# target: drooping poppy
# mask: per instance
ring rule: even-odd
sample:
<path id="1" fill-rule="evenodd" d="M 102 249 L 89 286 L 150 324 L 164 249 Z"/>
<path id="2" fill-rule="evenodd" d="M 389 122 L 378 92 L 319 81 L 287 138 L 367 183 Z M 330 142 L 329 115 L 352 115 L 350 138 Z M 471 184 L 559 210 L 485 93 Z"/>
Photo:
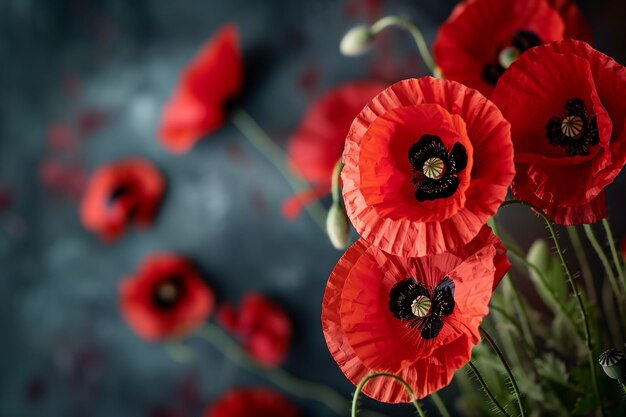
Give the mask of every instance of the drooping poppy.
<path id="1" fill-rule="evenodd" d="M 224 396 L 220 398 L 205 412 L 204 417 L 301 417 L 299 409 L 280 393 L 266 388 L 240 388 L 228 392 Z"/>
<path id="2" fill-rule="evenodd" d="M 245 349 L 254 359 L 263 364 L 271 367 L 280 365 L 288 355 L 292 336 L 292 323 L 290 317 L 284 309 L 261 294 L 255 293 L 248 293 L 242 301 L 238 312 L 232 305 L 225 303 L 218 311 L 218 318 L 223 327 L 238 337 L 242 342 Z"/>
<path id="3" fill-rule="evenodd" d="M 159 129 L 159 135 L 164 146 L 174 153 L 184 153 L 190 150 L 198 140 L 220 128 L 226 121 L 226 103 L 241 93 L 243 85 L 243 60 L 239 45 L 239 36 L 237 28 L 233 25 L 226 25 L 210 40 L 205 44 L 197 56 L 184 71 L 179 84 L 173 96 L 165 107 Z"/>
<path id="4" fill-rule="evenodd" d="M 623 99 L 626 88 L 626 70 L 612 59 L 582 41 L 564 40 L 532 49 L 513 64 L 499 82 L 491 97 L 511 123 L 517 173 L 513 183 L 513 191 L 516 197 L 534 204 L 543 210 L 557 223 L 567 225 L 591 223 L 606 217 L 606 204 L 603 190 L 619 173 L 626 162 L 626 133 L 625 129 L 626 109 Z"/>
<path id="5" fill-rule="evenodd" d="M 82 199 L 80 210 L 81 219 L 84 226 L 89 230 L 99 234 L 104 241 L 111 241 L 117 239 L 132 224 L 142 228 L 148 227 L 153 221 L 158 211 L 165 189 L 165 179 L 159 170 L 150 161 L 140 158 L 128 158 L 100 166 L 90 179 Z"/>
<path id="6" fill-rule="evenodd" d="M 289 218 L 294 218 L 299 214 L 302 208 L 312 200 L 328 194 L 331 188 L 331 179 L 333 170 L 342 153 L 346 135 L 354 118 L 370 100 L 386 87 L 384 83 L 372 82 L 348 82 L 340 85 L 325 93 L 309 107 L 297 130 L 290 138 L 288 144 L 288 163 L 293 172 L 314 185 L 314 189 L 310 192 L 295 196 L 287 201 L 284 206 L 285 215 Z"/>
<path id="7" fill-rule="evenodd" d="M 143 338 L 150 341 L 158 341 L 181 337 L 191 333 L 205 322 L 214 311 L 214 294 L 192 262 L 185 258 L 172 253 L 156 253 L 145 259 L 135 274 L 123 280 L 120 285 L 120 306 L 124 317 L 136 333 Z"/>
<path id="8" fill-rule="evenodd" d="M 486 225 L 476 238 L 467 245 L 452 252 L 415 258 L 406 258 L 389 255 L 361 239 L 351 246 L 340 260 L 329 278 L 323 301 L 322 319 L 324 335 L 331 354 L 349 380 L 356 385 L 366 376 L 374 372 L 390 372 L 400 376 L 413 388 L 418 398 L 422 398 L 449 384 L 455 371 L 470 361 L 472 347 L 480 341 L 479 326 L 487 312 L 492 293 L 510 266 L 504 248 Z M 376 400 L 389 403 L 407 402 L 411 399 L 401 384 L 388 378 L 380 378 L 369 381 L 362 392 Z"/>
<path id="9" fill-rule="evenodd" d="M 591 42 L 591 30 L 579 8 L 569 0 L 467 0 L 459 3 L 448 19 L 441 27 L 434 44 L 435 58 L 444 78 L 454 80 L 476 89 L 488 97 L 500 77 L 511 62 L 524 52 L 532 47 L 569 37 Z"/>
<path id="10" fill-rule="evenodd" d="M 347 138 L 343 158 L 343 195 L 347 212 L 354 226 L 363 238 L 386 252 L 399 256 L 421 256 L 449 251 L 472 240 L 503 201 L 514 174 L 513 148 L 510 136 L 510 126 L 495 105 L 479 93 L 456 82 L 426 77 L 401 81 L 389 87 L 372 100 L 355 119 Z"/>

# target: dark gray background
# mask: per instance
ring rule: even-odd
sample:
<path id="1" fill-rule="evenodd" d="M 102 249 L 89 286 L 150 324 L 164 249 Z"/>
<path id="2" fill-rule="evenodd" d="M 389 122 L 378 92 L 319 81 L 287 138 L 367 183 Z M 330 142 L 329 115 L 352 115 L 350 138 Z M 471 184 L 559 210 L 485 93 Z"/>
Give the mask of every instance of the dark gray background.
<path id="1" fill-rule="evenodd" d="M 357 60 L 340 56 L 337 45 L 346 29 L 369 18 L 365 1 L 154 0 L 1 0 L 0 5 L 0 191 L 11 198 L 0 213 L 0 416 L 79 416 L 200 416 L 206 404 L 232 386 L 266 382 L 226 364 L 221 356 L 201 340 L 193 343 L 199 354 L 195 365 L 174 362 L 162 345 L 144 343 L 134 335 L 121 318 L 117 306 L 118 280 L 135 270 L 140 259 L 156 250 L 171 250 L 192 256 L 201 266 L 222 300 L 236 300 L 250 288 L 262 291 L 287 306 L 295 321 L 294 347 L 285 367 L 300 377 L 331 385 L 348 398 L 353 390 L 325 349 L 319 317 L 325 282 L 340 253 L 332 249 L 315 224 L 305 215 L 293 224 L 281 217 L 280 205 L 291 192 L 277 172 L 230 124 L 182 158 L 168 154 L 156 141 L 155 132 L 162 105 L 171 93 L 180 71 L 205 40 L 222 24 L 231 20 L 241 28 L 248 80 L 243 106 L 281 145 L 295 128 L 308 103 L 329 87 L 350 79 L 381 78 L 389 82 L 426 73 L 407 34 L 390 33 L 375 52 Z M 130 155 L 142 155 L 155 161 L 168 176 L 169 190 L 156 225 L 147 232 L 132 232 L 114 245 L 105 245 L 83 230 L 77 218 L 77 199 L 42 182 L 42 165 L 49 161 L 77 161 L 90 170 L 107 161 Z M 622 1 L 582 1 L 582 6 L 592 22 L 598 48 L 625 63 L 625 15 Z M 430 42 L 456 2 L 449 0 L 386 1 L 381 4 L 385 14 L 403 14 L 420 24 Z M 54 122 L 76 124 L 82 117 L 92 121 L 92 128 L 80 136 L 80 145 L 70 151 L 53 150 L 46 142 L 46 132 Z M 544 231 L 541 225 L 520 209 L 508 209 L 504 224 L 526 244 Z M 610 213 L 621 238 L 624 231 L 624 175 L 609 189 Z M 296 399 L 310 417 L 332 415 L 327 409 Z M 389 415 L 413 415 L 409 406 L 383 407 Z M 451 402 L 455 392 L 443 390 Z"/>

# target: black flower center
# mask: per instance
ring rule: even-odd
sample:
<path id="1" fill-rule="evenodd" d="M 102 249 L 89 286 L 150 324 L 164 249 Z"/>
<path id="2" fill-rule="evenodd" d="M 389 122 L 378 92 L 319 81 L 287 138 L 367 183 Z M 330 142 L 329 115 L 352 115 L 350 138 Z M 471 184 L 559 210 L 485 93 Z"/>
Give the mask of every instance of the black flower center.
<path id="1" fill-rule="evenodd" d="M 565 103 L 564 110 L 562 114 L 551 117 L 546 125 L 546 135 L 550 143 L 554 146 L 559 146 L 563 148 L 569 156 L 584 155 L 589 155 L 589 147 L 599 143 L 599 134 L 597 124 L 597 118 L 595 114 L 586 110 L 584 101 L 578 98 L 572 98 Z"/>
<path id="2" fill-rule="evenodd" d="M 153 293 L 153 301 L 156 307 L 163 310 L 171 309 L 174 306 L 181 300 L 185 293 L 186 289 L 182 277 L 175 275 L 165 280 L 158 283 L 155 287 Z"/>
<path id="3" fill-rule="evenodd" d="M 526 30 L 520 30 L 515 33 L 511 39 L 510 44 L 496 49 L 496 56 L 493 61 L 486 64 L 483 68 L 482 77 L 484 81 L 494 86 L 500 77 L 514 60 L 527 50 L 533 47 L 541 45 L 542 41 L 534 32 Z"/>
<path id="4" fill-rule="evenodd" d="M 109 204 L 112 204 L 118 200 L 130 194 L 132 190 L 131 186 L 127 184 L 121 184 L 114 188 L 111 192 L 109 196 Z"/>
<path id="5" fill-rule="evenodd" d="M 416 188 L 415 197 L 418 201 L 434 200 L 440 198 L 446 198 L 452 196 L 461 184 L 457 174 L 467 167 L 467 153 L 465 148 L 460 142 L 456 142 L 451 151 L 447 149 L 440 137 L 426 134 L 410 147 L 408 154 L 409 160 L 414 169 L 412 181 Z"/>
<path id="6" fill-rule="evenodd" d="M 454 295 L 455 285 L 453 280 L 446 276 L 432 292 L 414 278 L 407 278 L 395 284 L 390 292 L 389 308 L 394 317 L 406 323 L 409 328 L 418 328 L 423 339 L 432 339 L 438 336 L 444 326 L 443 317 L 450 315 L 454 310 L 455 304 Z"/>

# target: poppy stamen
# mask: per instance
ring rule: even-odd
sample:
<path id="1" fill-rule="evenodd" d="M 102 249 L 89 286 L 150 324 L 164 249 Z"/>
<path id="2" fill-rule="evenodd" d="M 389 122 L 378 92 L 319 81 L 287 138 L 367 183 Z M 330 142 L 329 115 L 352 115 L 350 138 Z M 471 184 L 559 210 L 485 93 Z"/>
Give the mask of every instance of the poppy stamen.
<path id="1" fill-rule="evenodd" d="M 484 81 L 492 85 L 496 84 L 499 78 L 510 65 L 521 56 L 522 53 L 533 47 L 541 45 L 542 41 L 534 32 L 527 30 L 520 30 L 514 33 L 511 39 L 510 44 L 503 47 L 496 51 L 496 59 L 484 65 L 482 75 Z"/>
<path id="2" fill-rule="evenodd" d="M 177 276 L 175 276 L 162 282 L 154 289 L 154 302 L 159 308 L 166 309 L 170 308 L 178 303 L 182 297 L 184 292 L 184 287 L 181 278 Z"/>
<path id="3" fill-rule="evenodd" d="M 457 174 L 466 168 L 467 162 L 467 153 L 465 148 L 460 142 L 456 142 L 450 152 L 439 136 L 426 134 L 410 147 L 408 158 L 414 170 L 413 183 L 416 188 L 415 197 L 419 202 L 450 197 L 455 193 L 461 183 Z"/>
<path id="4" fill-rule="evenodd" d="M 565 110 L 563 114 L 554 116 L 550 119 L 546 125 L 546 135 L 550 143 L 555 146 L 563 147 L 569 156 L 584 155 L 589 155 L 589 147 L 599 143 L 599 134 L 597 124 L 597 118 L 594 113 L 587 112 L 584 101 L 579 98 L 572 98 L 565 103 Z"/>
<path id="5" fill-rule="evenodd" d="M 429 290 L 414 278 L 407 278 L 396 283 L 391 290 L 389 308 L 394 317 L 406 323 L 409 328 L 418 328 L 423 339 L 432 339 L 438 336 L 444 325 L 443 317 L 451 315 L 455 308 L 454 293 L 455 284 L 449 277 L 445 277 L 433 290 Z"/>

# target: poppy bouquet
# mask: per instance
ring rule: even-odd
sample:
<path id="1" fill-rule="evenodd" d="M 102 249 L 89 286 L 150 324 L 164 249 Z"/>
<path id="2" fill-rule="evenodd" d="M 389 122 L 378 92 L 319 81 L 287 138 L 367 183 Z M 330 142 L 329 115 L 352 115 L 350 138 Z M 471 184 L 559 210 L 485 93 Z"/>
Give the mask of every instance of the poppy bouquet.
<path id="1" fill-rule="evenodd" d="M 357 386 L 353 416 L 360 393 L 386 403 L 412 402 L 420 415 L 425 415 L 418 400 L 430 397 L 442 416 L 450 413 L 437 393 L 456 377 L 464 395 L 456 402 L 465 415 L 522 416 L 625 415 L 626 367 L 623 357 L 626 290 L 623 261 L 618 253 L 608 220 L 604 192 L 626 164 L 626 111 L 620 99 L 626 88 L 626 69 L 592 47 L 589 27 L 577 6 L 569 1 L 463 0 L 440 29 L 431 58 L 419 28 L 401 17 L 386 17 L 369 26 L 359 26 L 347 32 L 340 46 L 345 55 L 363 54 L 385 27 L 396 26 L 409 30 L 433 76 L 398 81 L 375 95 L 353 119 L 333 179 L 335 211 L 329 211 L 328 228 L 333 243 L 343 241 L 332 236 L 347 236 L 346 216 L 360 236 L 347 250 L 329 277 L 323 302 L 322 323 L 328 348 L 346 377 Z M 527 207 L 546 223 L 555 254 L 544 240 L 537 240 L 526 254 L 498 224 L 498 213 L 512 204 Z M 557 231 L 566 228 L 582 271 L 585 289 L 565 257 L 565 246 Z M 593 276 L 578 229 L 580 224 L 606 271 Z M 602 222 L 611 252 L 603 250 L 590 223 Z M 479 386 L 486 400 L 473 394 Z"/>

